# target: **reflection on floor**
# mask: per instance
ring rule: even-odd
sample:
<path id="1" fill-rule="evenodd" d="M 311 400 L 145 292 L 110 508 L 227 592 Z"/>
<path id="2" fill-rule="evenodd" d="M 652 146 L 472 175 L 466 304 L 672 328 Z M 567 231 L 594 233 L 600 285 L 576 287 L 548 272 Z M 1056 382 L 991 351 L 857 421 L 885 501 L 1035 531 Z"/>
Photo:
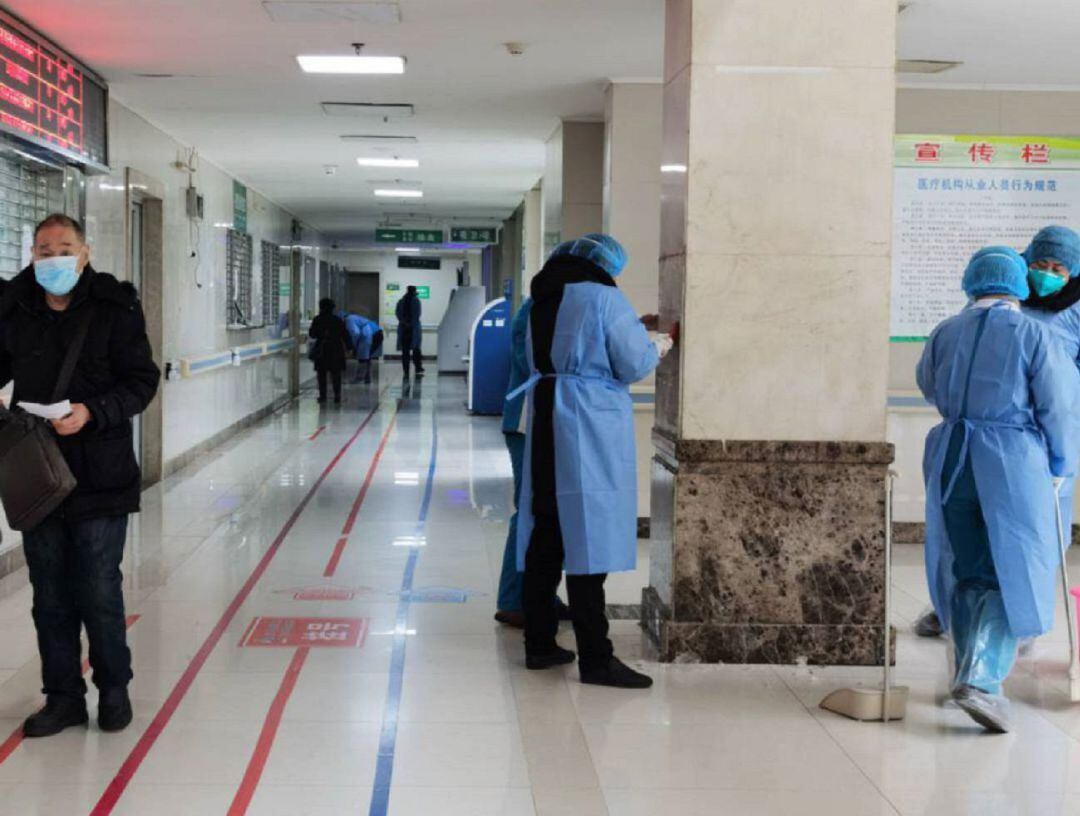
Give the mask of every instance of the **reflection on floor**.
<path id="1" fill-rule="evenodd" d="M 15 736 L 0 748 L 0 814 L 380 814 L 550 814 L 634 816 L 680 815 L 1080 814 L 1080 706 L 1068 705 L 1063 631 L 1044 638 L 1009 683 L 1018 730 L 1008 737 L 985 737 L 958 711 L 938 704 L 946 689 L 945 646 L 907 634 L 926 601 L 918 547 L 897 551 L 895 621 L 901 628 L 898 679 L 913 689 L 908 719 L 888 726 L 848 722 L 815 707 L 836 686 L 877 679 L 875 671 L 651 664 L 632 621 L 614 623 L 618 651 L 658 678 L 648 693 L 580 687 L 574 670 L 525 673 L 519 633 L 500 629 L 491 619 L 510 499 L 509 466 L 496 419 L 467 417 L 461 380 L 433 377 L 403 392 L 400 383 L 349 390 L 345 408 L 320 411 L 309 396 L 149 492 L 131 537 L 126 576 L 135 666 L 136 723 L 120 736 L 76 729 L 49 740 L 21 743 Z M 28 589 L 0 600 L 0 740 L 40 701 Z M 648 566 L 611 582 L 611 603 L 636 604 Z"/>

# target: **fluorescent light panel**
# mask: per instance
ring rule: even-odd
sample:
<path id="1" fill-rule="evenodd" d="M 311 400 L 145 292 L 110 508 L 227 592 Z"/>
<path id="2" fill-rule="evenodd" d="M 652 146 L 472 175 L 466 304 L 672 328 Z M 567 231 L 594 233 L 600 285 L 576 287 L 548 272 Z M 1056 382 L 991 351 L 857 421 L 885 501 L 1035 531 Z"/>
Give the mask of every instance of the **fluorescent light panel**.
<path id="1" fill-rule="evenodd" d="M 399 253 L 421 253 L 421 248 L 406 247 L 398 247 L 394 250 Z M 418 480 L 418 474 L 415 479 Z M 397 477 L 397 473 L 395 476 Z"/>
<path id="2" fill-rule="evenodd" d="M 299 55 L 297 60 L 302 70 L 307 73 L 326 74 L 361 74 L 365 75 L 384 74 L 403 74 L 405 66 L 404 58 L 357 55 Z"/>
<path id="3" fill-rule="evenodd" d="M 357 159 L 359 166 L 364 167 L 387 168 L 417 168 L 421 165 L 418 159 L 390 158 L 362 157 Z"/>
<path id="4" fill-rule="evenodd" d="M 373 192 L 376 197 L 398 198 L 422 198 L 424 194 L 422 190 L 408 189 L 377 189 Z"/>
<path id="5" fill-rule="evenodd" d="M 682 174 L 687 173 L 688 167 L 683 164 L 666 164 L 661 166 L 661 173 L 678 173 Z"/>

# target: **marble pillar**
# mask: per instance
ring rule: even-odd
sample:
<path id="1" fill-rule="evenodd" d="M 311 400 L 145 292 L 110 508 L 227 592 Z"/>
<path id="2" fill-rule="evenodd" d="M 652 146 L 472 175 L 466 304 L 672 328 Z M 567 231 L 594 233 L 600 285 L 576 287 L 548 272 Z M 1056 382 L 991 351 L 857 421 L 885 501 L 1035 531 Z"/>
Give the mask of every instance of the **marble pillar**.
<path id="1" fill-rule="evenodd" d="M 828 0 L 800 5 L 781 0 L 668 0 L 666 21 L 660 298 L 662 322 L 682 321 L 682 342 L 657 371 L 656 455 L 652 467 L 652 553 L 650 585 L 644 592 L 643 621 L 666 660 L 859 665 L 880 662 L 884 629 L 885 482 L 894 451 L 885 441 L 896 3 L 892 0 Z"/>
<path id="2" fill-rule="evenodd" d="M 627 250 L 628 262 L 619 279 L 619 287 L 632 303 L 638 314 L 656 314 L 658 307 L 658 269 L 660 253 L 660 227 L 663 85 L 659 83 L 631 82 L 612 82 L 606 91 L 603 208 L 603 231 L 615 236 Z"/>
<path id="3" fill-rule="evenodd" d="M 569 121 L 563 121 L 547 141 L 545 171 L 542 186 L 543 212 L 544 258 L 559 242 L 602 230 L 603 216 L 604 122 Z"/>

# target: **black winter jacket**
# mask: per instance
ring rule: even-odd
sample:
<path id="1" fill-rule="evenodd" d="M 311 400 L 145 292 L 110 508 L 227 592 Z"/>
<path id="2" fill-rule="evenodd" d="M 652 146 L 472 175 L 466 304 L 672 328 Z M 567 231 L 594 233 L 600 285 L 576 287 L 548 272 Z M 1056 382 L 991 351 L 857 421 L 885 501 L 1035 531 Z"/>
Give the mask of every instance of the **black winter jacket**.
<path id="1" fill-rule="evenodd" d="M 313 360 L 317 371 L 337 372 L 342 371 L 347 367 L 347 357 L 349 341 L 347 329 L 343 320 L 331 312 L 323 312 L 314 318 L 308 333 L 309 338 L 318 342 Z"/>
<path id="2" fill-rule="evenodd" d="M 46 304 L 44 290 L 37 284 L 32 267 L 25 269 L 4 289 L 0 304 L 0 385 L 14 380 L 14 401 L 50 403 L 66 351 L 74 337 L 80 317 L 92 303 L 96 309 L 67 394 L 61 397 L 87 406 L 92 418 L 84 429 L 72 437 L 59 437 L 59 446 L 79 485 L 58 512 L 73 521 L 124 515 L 140 510 L 141 476 L 134 452 L 131 419 L 145 410 L 157 392 L 161 372 L 153 361 L 142 309 L 134 286 L 86 267 L 75 289 L 70 307 L 64 312 L 53 312 Z"/>

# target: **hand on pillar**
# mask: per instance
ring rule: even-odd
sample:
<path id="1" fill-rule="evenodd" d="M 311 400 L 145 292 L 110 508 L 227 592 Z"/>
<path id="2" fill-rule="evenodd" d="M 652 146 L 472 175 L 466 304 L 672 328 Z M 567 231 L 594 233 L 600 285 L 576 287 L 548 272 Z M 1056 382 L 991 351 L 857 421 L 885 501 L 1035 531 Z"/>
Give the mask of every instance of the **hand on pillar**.
<path id="1" fill-rule="evenodd" d="M 640 321 L 647 331 L 658 331 L 660 318 L 658 314 L 647 314 L 640 317 Z"/>
<path id="2" fill-rule="evenodd" d="M 674 344 L 678 344 L 681 334 L 681 323 L 677 320 L 672 326 L 671 330 L 669 331 L 669 335 Z"/>

